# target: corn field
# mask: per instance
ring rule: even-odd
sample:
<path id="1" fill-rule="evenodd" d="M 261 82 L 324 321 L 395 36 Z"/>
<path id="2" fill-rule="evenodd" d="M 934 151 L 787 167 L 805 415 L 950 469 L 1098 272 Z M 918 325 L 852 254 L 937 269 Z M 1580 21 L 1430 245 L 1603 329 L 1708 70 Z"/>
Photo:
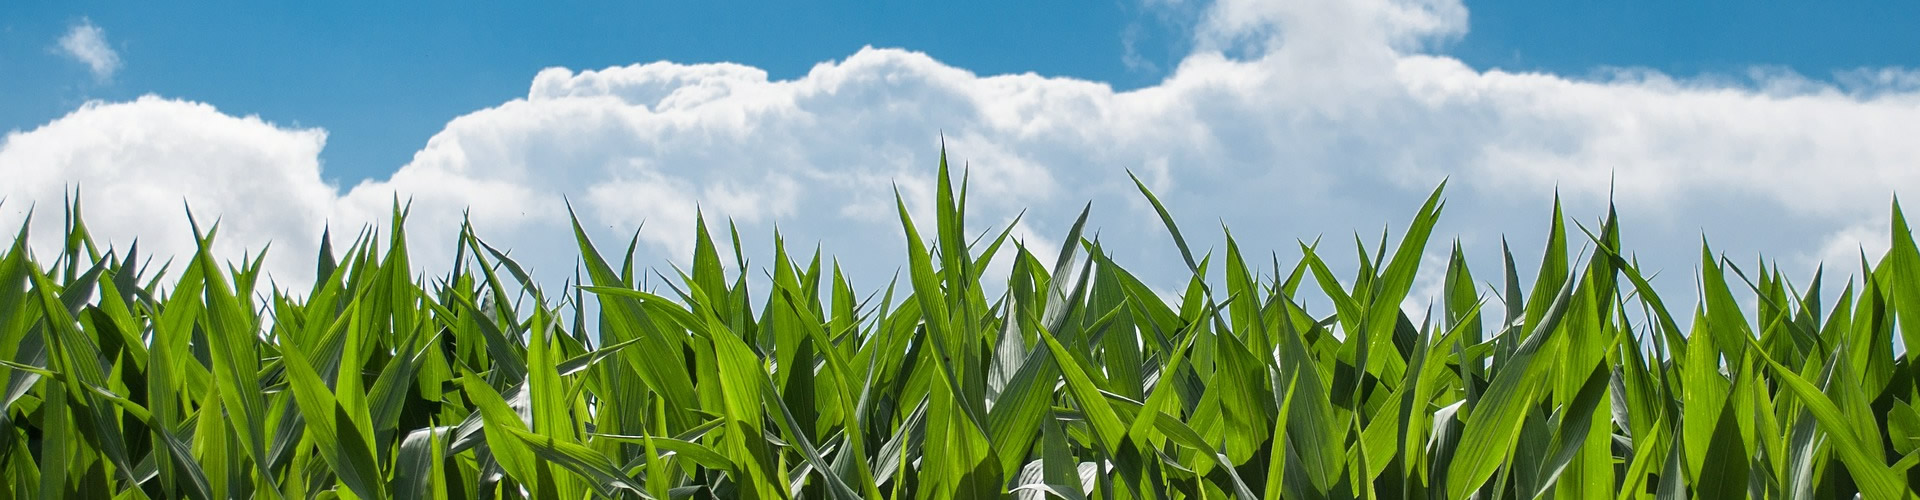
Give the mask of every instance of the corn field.
<path id="1" fill-rule="evenodd" d="M 1403 309 L 1444 204 L 1437 188 L 1393 246 L 1357 243 L 1358 269 L 1336 274 L 1307 243 L 1293 264 L 1250 262 L 1228 234 L 1222 256 L 1196 255 L 1158 199 L 1141 185 L 1192 277 L 1179 296 L 1162 296 L 1110 259 L 1079 217 L 1057 255 L 1036 255 L 1002 231 L 971 235 L 963 225 L 966 183 L 953 184 L 942 158 L 933 225 L 921 227 L 899 206 L 906 252 L 898 287 L 859 291 L 819 254 L 798 258 L 776 240 L 772 265 L 751 267 L 737 249 L 726 263 L 702 220 L 690 269 L 637 270 L 633 252 L 606 254 L 575 224 L 581 267 L 571 286 L 546 291 L 513 260 L 463 227 L 451 272 L 420 280 L 410 265 L 401 209 L 384 238 L 365 231 L 336 257 L 325 235 L 311 290 L 282 290 L 263 282 L 260 256 L 225 262 L 209 251 L 218 227 L 195 228 L 199 252 L 166 264 L 94 244 L 75 203 L 67 209 L 65 250 L 47 260 L 30 253 L 25 228 L 0 258 L 1 498 L 174 499 L 988 498 L 1157 499 L 1908 498 L 1920 455 L 1920 394 L 1913 357 L 1920 349 L 1920 253 L 1895 204 L 1891 250 L 1836 293 L 1817 275 L 1800 287 L 1773 266 L 1738 267 L 1703 246 L 1695 297 L 1662 298 L 1622 246 L 1612 213 L 1595 225 L 1574 224 L 1555 206 L 1535 277 L 1523 284 L 1511 250 L 1502 269 L 1474 275 L 1456 242 L 1440 295 L 1422 315 Z M 748 289 L 751 269 L 765 271 L 764 290 Z"/>

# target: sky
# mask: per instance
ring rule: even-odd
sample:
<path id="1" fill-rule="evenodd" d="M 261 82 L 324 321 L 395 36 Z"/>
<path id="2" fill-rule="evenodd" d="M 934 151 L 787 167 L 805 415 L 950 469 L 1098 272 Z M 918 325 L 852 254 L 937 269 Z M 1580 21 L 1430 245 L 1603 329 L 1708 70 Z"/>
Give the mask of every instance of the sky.
<path id="1" fill-rule="evenodd" d="M 1083 204 L 1094 203 L 1092 225 L 1118 261 L 1169 290 L 1183 281 L 1184 265 L 1126 174 L 1135 173 L 1166 201 L 1199 247 L 1223 249 L 1222 224 L 1253 254 L 1274 253 L 1290 268 L 1301 242 L 1324 238 L 1323 251 L 1349 266 L 1356 233 L 1374 247 L 1383 228 L 1397 235 L 1429 192 L 1446 180 L 1447 211 L 1426 256 L 1434 272 L 1456 238 L 1489 280 L 1504 239 L 1526 263 L 1536 258 L 1556 194 L 1571 217 L 1591 223 L 1618 200 L 1628 243 L 1676 294 L 1688 294 L 1703 237 L 1737 263 L 1765 257 L 1801 279 L 1822 263 L 1839 270 L 1886 247 L 1892 196 L 1920 190 L 1920 32 L 1907 28 L 1920 4 L 1894 1 L 1832 4 L 1405 0 L 1098 0 L 1091 2 L 847 2 L 824 5 L 727 0 L 712 2 L 523 5 L 444 2 L 198 5 L 6 2 L 0 10 L 0 225 L 18 225 L 29 208 L 56 206 L 70 187 L 81 186 L 90 224 L 104 239 L 169 252 L 192 247 L 180 201 L 205 218 L 221 217 L 223 255 L 274 244 L 267 268 L 280 283 L 306 283 L 320 231 L 381 225 L 395 198 L 412 201 L 416 261 L 444 267 L 459 220 L 470 216 L 483 237 L 550 275 L 570 275 L 575 252 L 564 226 L 569 202 L 603 248 L 618 248 L 638 229 L 643 262 L 685 264 L 696 211 L 738 224 L 749 255 L 766 255 L 776 226 L 790 246 L 820 247 L 846 264 L 857 285 L 881 283 L 904 261 L 893 190 L 919 218 L 931 216 L 933 168 L 941 148 L 972 173 L 971 229 L 1000 229 L 1026 209 L 1013 234 L 1038 252 L 1052 252 Z M 57 217 L 38 218 L 35 244 L 57 243 Z"/>

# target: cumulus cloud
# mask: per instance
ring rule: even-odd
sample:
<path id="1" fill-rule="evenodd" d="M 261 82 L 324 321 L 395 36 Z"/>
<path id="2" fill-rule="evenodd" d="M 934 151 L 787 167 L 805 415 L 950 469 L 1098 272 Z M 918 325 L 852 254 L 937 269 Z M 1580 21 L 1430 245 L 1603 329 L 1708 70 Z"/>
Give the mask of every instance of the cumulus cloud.
<path id="1" fill-rule="evenodd" d="M 87 66 L 96 79 L 104 81 L 111 78 L 121 65 L 121 59 L 117 52 L 108 44 L 104 30 L 84 18 L 72 26 L 58 41 L 58 52 L 63 55 Z"/>
<path id="2" fill-rule="evenodd" d="M 1899 68 L 1865 70 L 1824 81 L 1770 70 L 1736 78 L 1682 79 L 1634 69 L 1590 79 L 1472 68 L 1433 49 L 1467 30 L 1466 8 L 1451 0 L 1258 2 L 1221 0 L 1202 15 L 1194 50 L 1159 84 L 1122 92 L 1098 82 L 1023 74 L 982 76 L 912 51 L 868 48 L 787 81 L 743 65 L 652 63 L 591 70 L 548 69 L 533 77 L 527 96 L 455 118 L 392 176 L 342 188 L 323 183 L 316 158 L 325 133 L 223 115 L 209 106 L 158 98 L 88 106 L 34 131 L 12 134 L 0 148 L 0 172 L 32 174 L 0 188 L 8 197 L 51 204 L 64 184 L 84 183 L 91 215 L 116 218 L 116 226 L 94 225 L 117 238 L 160 238 L 182 222 L 173 209 L 184 196 L 201 212 L 226 216 L 225 241 L 248 247 L 275 240 L 277 276 L 302 276 L 319 227 L 379 223 L 395 198 L 411 199 L 415 255 L 430 264 L 450 257 L 453 232 L 469 216 L 482 236 L 549 276 L 571 275 L 573 243 L 565 222 L 569 202 L 604 250 L 617 250 L 641 224 L 642 262 L 684 264 L 691 247 L 694 213 L 703 212 L 723 243 L 728 219 L 739 226 L 750 256 L 766 256 L 775 226 L 800 253 L 819 243 L 867 287 L 879 286 L 903 259 L 893 198 L 896 188 L 918 218 L 932 214 L 933 165 L 943 137 L 956 168 L 968 167 L 971 228 L 1005 225 L 1022 209 L 1031 209 L 1014 232 L 1040 250 L 1055 248 L 1083 202 L 1094 201 L 1093 225 L 1114 257 L 1161 287 L 1178 289 L 1185 268 L 1125 172 L 1130 169 L 1167 201 L 1196 245 L 1208 246 L 1225 222 L 1248 253 L 1294 255 L 1295 241 L 1326 235 L 1322 255 L 1351 263 L 1354 231 L 1374 249 L 1383 225 L 1399 230 L 1429 190 L 1447 178 L 1449 203 L 1430 251 L 1441 255 L 1456 236 L 1486 280 L 1493 277 L 1503 236 L 1527 260 L 1538 251 L 1556 190 L 1572 216 L 1591 221 L 1601 215 L 1609 198 L 1619 201 L 1628 244 L 1686 298 L 1702 232 L 1741 263 L 1760 249 L 1804 271 L 1881 234 L 1891 194 L 1920 190 L 1920 144 L 1906 136 L 1920 127 L 1920 78 Z M 18 204 L 0 206 L 0 222 L 17 219 Z"/>
<path id="3" fill-rule="evenodd" d="M 204 229 L 218 219 L 223 234 L 218 251 L 237 259 L 246 249 L 257 252 L 271 240 L 275 252 L 313 255 L 322 226 L 336 202 L 337 190 L 321 181 L 318 157 L 327 135 L 322 130 L 283 128 L 252 117 L 233 117 L 209 105 L 148 96 L 124 103 L 91 102 L 55 121 L 31 131 L 9 133 L 0 144 L 0 170 L 7 180 L 0 192 L 9 201 L 0 208 L 0 220 L 16 227 L 31 209 L 37 221 L 31 236 L 43 258 L 49 258 L 60 242 L 60 205 L 65 195 L 77 189 L 81 195 L 83 215 L 91 230 L 106 243 L 123 249 L 137 238 L 145 252 L 185 255 L 195 246 L 184 208 L 190 203 Z"/>

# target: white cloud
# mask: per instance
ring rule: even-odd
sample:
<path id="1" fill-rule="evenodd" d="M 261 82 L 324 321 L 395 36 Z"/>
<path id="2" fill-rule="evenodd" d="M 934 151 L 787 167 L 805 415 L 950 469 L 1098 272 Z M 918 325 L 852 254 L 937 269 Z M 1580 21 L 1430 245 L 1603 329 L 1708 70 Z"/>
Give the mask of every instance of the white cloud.
<path id="1" fill-rule="evenodd" d="M 121 66 L 120 56 L 108 43 L 103 29 L 93 24 L 90 20 L 84 18 L 72 26 L 65 35 L 61 37 L 58 43 L 58 52 L 76 61 L 86 65 L 95 78 L 102 81 L 109 80 Z"/>
<path id="2" fill-rule="evenodd" d="M 274 239 L 278 275 L 309 273 L 313 234 L 329 219 L 337 228 L 381 221 L 395 196 L 413 199 L 414 256 L 430 265 L 447 257 L 459 219 L 468 210 L 483 236 L 549 276 L 570 275 L 573 243 L 564 221 L 569 198 L 605 252 L 617 251 L 644 219 L 642 263 L 686 263 L 697 204 L 724 245 L 727 219 L 738 222 L 746 245 L 763 259 L 777 225 L 798 253 L 820 240 L 864 288 L 876 286 L 904 260 L 892 195 L 896 185 L 917 218 L 932 214 L 932 166 L 943 134 L 956 167 L 970 165 L 970 223 L 975 228 L 1003 224 L 1022 208 L 1032 209 L 1015 234 L 1057 240 L 1088 199 L 1107 250 L 1161 287 L 1180 287 L 1184 266 L 1123 170 L 1132 169 L 1172 207 L 1198 252 L 1218 246 L 1217 222 L 1227 222 L 1251 256 L 1275 249 L 1288 261 L 1296 240 L 1326 234 L 1322 256 L 1350 264 L 1349 234 L 1358 228 L 1372 246 L 1383 223 L 1399 230 L 1433 185 L 1450 177 L 1449 204 L 1430 252 L 1457 234 L 1484 280 L 1498 280 L 1498 238 L 1508 234 L 1523 262 L 1536 258 L 1553 192 L 1565 195 L 1569 214 L 1592 225 L 1610 194 L 1620 201 L 1627 245 L 1684 291 L 1703 230 L 1737 261 L 1763 249 L 1796 270 L 1838 253 L 1826 239 L 1859 241 L 1878 231 L 1891 193 L 1920 189 L 1920 143 L 1906 137 L 1920 125 L 1920 77 L 1901 69 L 1861 70 L 1828 83 L 1774 71 L 1737 79 L 1681 80 L 1648 71 L 1622 70 L 1601 79 L 1477 70 L 1431 50 L 1466 31 L 1466 9 L 1455 1 L 1326 1 L 1273 4 L 1223 0 L 1203 15 L 1195 51 L 1157 85 L 1121 93 L 1102 83 L 1029 74 L 981 76 L 908 50 L 866 49 L 791 80 L 770 80 L 763 70 L 734 64 L 648 64 L 581 71 L 551 68 L 534 77 L 527 96 L 454 119 L 391 177 L 341 189 L 323 183 L 315 159 L 325 134 L 226 116 L 204 105 L 155 98 L 87 106 L 36 131 L 11 135 L 0 149 L 0 173 L 27 173 L 31 183 L 8 182 L 0 194 L 53 205 L 63 184 L 84 181 L 96 227 L 117 239 L 178 237 L 177 199 L 187 197 L 200 212 L 226 214 L 225 240 L 252 247 Z"/>
<path id="3" fill-rule="evenodd" d="M 1805 256 L 1824 263 L 1831 268 L 1845 272 L 1860 273 L 1860 267 L 1858 263 L 1863 256 L 1870 260 L 1874 260 L 1885 254 L 1891 245 L 1890 235 L 1887 230 L 1890 218 L 1878 217 L 1872 225 L 1862 224 L 1845 227 L 1826 236 L 1824 243 L 1815 250 L 1812 255 Z"/>
<path id="4" fill-rule="evenodd" d="M 318 159 L 326 134 L 321 130 L 281 128 L 254 117 L 239 118 L 224 114 L 209 105 L 150 97 L 122 103 L 88 103 L 59 120 L 30 131 L 9 133 L 0 144 L 0 171 L 7 180 L 0 193 L 10 201 L 0 208 L 0 220 L 15 228 L 28 209 L 36 211 L 33 240 L 41 258 L 50 260 L 61 239 L 59 231 L 62 194 L 76 188 L 81 190 L 85 220 L 96 236 L 122 249 L 137 237 L 145 254 L 159 250 L 184 257 L 194 245 L 183 207 L 190 202 L 204 229 L 219 218 L 221 237 L 217 249 L 236 259 L 244 248 L 256 251 L 271 240 L 274 254 L 298 254 L 309 260 L 317 248 L 317 237 L 335 200 L 335 190 L 320 179 Z"/>

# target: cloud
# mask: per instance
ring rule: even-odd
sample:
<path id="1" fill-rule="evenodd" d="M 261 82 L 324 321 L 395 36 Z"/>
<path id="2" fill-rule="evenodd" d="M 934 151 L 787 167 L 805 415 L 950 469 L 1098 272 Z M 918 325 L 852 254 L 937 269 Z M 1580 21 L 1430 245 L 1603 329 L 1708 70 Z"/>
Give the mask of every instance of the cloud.
<path id="1" fill-rule="evenodd" d="M 303 255 L 308 260 L 317 249 L 317 238 L 336 200 L 336 190 L 321 180 L 318 157 L 327 135 L 322 130 L 283 128 L 252 117 L 233 117 L 209 105 L 148 96 L 122 103 L 91 102 L 57 120 L 31 131 L 9 133 L 0 144 L 0 170 L 8 180 L 0 192 L 8 201 L 0 207 L 0 220 L 15 227 L 30 209 L 36 213 L 32 239 L 41 258 L 49 260 L 59 247 L 61 203 L 66 193 L 79 189 L 84 217 L 92 232 L 106 243 L 123 249 L 137 238 L 145 254 L 188 256 L 195 245 L 184 209 L 189 202 L 205 228 L 217 218 L 223 235 L 216 249 L 236 259 L 246 250 L 257 252 L 271 241 L 274 253 Z"/>
<path id="2" fill-rule="evenodd" d="M 1221 247 L 1216 225 L 1227 224 L 1250 256 L 1275 250 L 1289 266 L 1298 240 L 1326 236 L 1319 251 L 1339 268 L 1353 262 L 1352 239 L 1377 249 L 1381 228 L 1400 230 L 1429 190 L 1447 178 L 1449 204 L 1429 251 L 1440 256 L 1456 236 L 1485 280 L 1496 280 L 1500 240 L 1508 238 L 1523 261 L 1536 258 L 1556 191 L 1572 215 L 1592 226 L 1610 197 L 1619 201 L 1626 243 L 1686 298 L 1702 232 L 1738 263 L 1762 250 L 1803 271 L 1881 233 L 1891 194 L 1920 190 L 1920 143 L 1906 137 L 1920 126 L 1920 76 L 1899 68 L 1864 70 L 1824 81 L 1776 71 L 1709 79 L 1679 79 L 1646 70 L 1621 69 L 1597 78 L 1479 70 L 1435 49 L 1468 29 L 1466 8 L 1454 1 L 1327 1 L 1264 3 L 1222 0 L 1201 15 L 1194 50 L 1159 84 L 1123 92 L 1098 82 L 1024 74 L 978 75 L 912 51 L 868 48 L 785 81 L 744 65 L 651 63 L 591 70 L 548 69 L 533 77 L 527 96 L 455 118 L 392 176 L 342 188 L 321 181 L 317 158 L 325 133 L 223 115 L 210 106 L 154 97 L 116 104 L 96 103 L 0 145 L 0 173 L 30 172 L 32 181 L 0 187 L 5 196 L 51 206 L 66 183 L 83 182 L 96 228 L 117 238 L 161 238 L 181 226 L 177 200 L 185 196 L 200 214 L 223 214 L 225 242 L 252 248 L 275 241 L 269 268 L 286 282 L 302 279 L 318 228 L 380 224 L 395 198 L 411 199 L 415 261 L 443 266 L 459 221 L 470 216 L 481 235 L 548 277 L 570 276 L 574 252 L 565 217 L 570 203 L 603 251 L 618 251 L 640 225 L 641 263 L 686 265 L 697 211 L 706 215 L 724 249 L 729 219 L 738 226 L 755 268 L 764 266 L 774 227 L 803 255 L 818 242 L 864 289 L 879 286 L 904 260 L 893 196 L 896 188 L 929 235 L 934 167 L 943 136 L 955 167 L 968 167 L 970 228 L 1002 227 L 1028 208 L 1014 234 L 1049 252 L 1085 202 L 1094 201 L 1092 227 L 1113 256 L 1160 288 L 1180 289 L 1185 266 L 1126 174 L 1134 171 L 1170 205 L 1197 251 Z M 0 206 L 0 223 L 17 220 L 18 204 Z"/>
<path id="3" fill-rule="evenodd" d="M 75 24 L 59 39 L 57 52 L 85 65 L 98 81 L 108 81 L 121 66 L 120 56 L 108 43 L 103 29 L 95 25 L 88 19 L 83 18 Z"/>

